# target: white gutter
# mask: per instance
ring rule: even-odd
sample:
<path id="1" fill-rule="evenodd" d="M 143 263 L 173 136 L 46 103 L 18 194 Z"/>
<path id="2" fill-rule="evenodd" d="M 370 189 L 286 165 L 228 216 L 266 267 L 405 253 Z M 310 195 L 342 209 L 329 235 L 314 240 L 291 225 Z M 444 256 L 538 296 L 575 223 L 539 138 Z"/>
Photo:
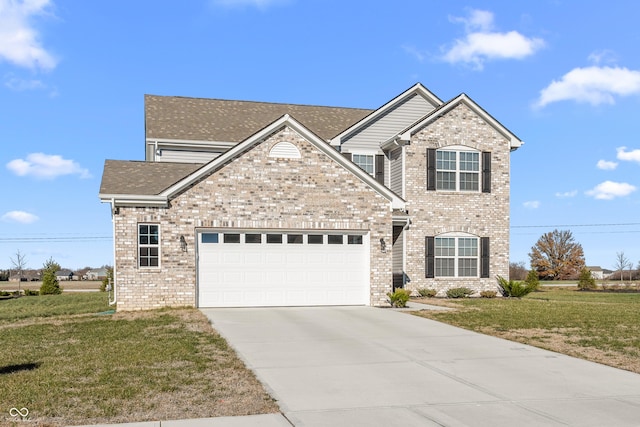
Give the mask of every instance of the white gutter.
<path id="1" fill-rule="evenodd" d="M 117 292 L 116 269 L 116 254 L 115 231 L 115 199 L 112 199 L 110 203 L 111 205 L 112 228 L 113 252 L 113 259 L 112 276 L 113 298 L 113 302 L 109 297 L 109 305 L 111 306 L 116 304 L 117 300 Z"/>

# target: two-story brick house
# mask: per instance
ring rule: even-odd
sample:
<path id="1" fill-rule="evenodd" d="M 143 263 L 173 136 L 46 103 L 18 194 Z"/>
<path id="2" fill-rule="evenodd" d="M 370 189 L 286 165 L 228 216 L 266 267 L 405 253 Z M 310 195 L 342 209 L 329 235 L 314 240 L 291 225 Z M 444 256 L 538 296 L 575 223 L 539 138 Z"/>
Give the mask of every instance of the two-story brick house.
<path id="1" fill-rule="evenodd" d="M 409 289 L 432 288 L 443 294 L 448 288 L 464 286 L 477 290 L 496 289 L 495 275 L 508 276 L 510 155 L 523 142 L 464 94 L 444 103 L 419 83 L 375 110 L 160 96 L 145 96 L 146 161 L 106 161 L 99 198 L 112 206 L 116 300 L 121 311 L 170 306 L 221 306 L 388 305 L 387 293 L 397 286 Z"/>

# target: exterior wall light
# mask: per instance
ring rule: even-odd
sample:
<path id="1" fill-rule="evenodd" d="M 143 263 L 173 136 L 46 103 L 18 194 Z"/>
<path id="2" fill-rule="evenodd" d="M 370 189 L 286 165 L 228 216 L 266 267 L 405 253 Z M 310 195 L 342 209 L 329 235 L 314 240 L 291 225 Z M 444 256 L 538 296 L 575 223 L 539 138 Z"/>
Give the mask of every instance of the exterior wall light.
<path id="1" fill-rule="evenodd" d="M 187 243 L 184 236 L 182 234 L 180 237 L 180 246 L 183 252 L 186 252 L 187 250 Z"/>
<path id="2" fill-rule="evenodd" d="M 387 252 L 386 247 L 386 243 L 383 238 L 380 238 L 380 246 L 382 254 Z"/>

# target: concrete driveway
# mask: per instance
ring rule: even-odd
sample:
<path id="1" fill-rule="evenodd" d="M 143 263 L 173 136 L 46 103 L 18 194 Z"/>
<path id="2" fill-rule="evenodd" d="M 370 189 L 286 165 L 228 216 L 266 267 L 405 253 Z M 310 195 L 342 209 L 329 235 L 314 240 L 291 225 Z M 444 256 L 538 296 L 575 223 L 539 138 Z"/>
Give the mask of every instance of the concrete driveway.
<path id="1" fill-rule="evenodd" d="M 262 308 L 202 309 L 213 325 L 229 342 L 277 400 L 285 416 L 296 426 L 567 426 L 640 426 L 640 375 L 475 333 L 389 309 L 366 307 L 313 307 L 309 308 Z"/>

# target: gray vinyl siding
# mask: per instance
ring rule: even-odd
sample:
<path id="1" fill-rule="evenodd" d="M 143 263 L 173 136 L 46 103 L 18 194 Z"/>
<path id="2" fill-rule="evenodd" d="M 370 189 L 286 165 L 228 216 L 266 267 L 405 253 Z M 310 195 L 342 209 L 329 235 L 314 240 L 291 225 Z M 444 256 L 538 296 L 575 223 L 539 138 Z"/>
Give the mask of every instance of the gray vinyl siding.
<path id="1" fill-rule="evenodd" d="M 160 155 L 155 155 L 155 161 L 160 162 L 192 163 L 207 163 L 220 155 L 220 152 L 204 151 L 178 150 L 162 148 Z"/>
<path id="2" fill-rule="evenodd" d="M 390 168 L 390 182 L 389 187 L 393 192 L 402 197 L 404 197 L 403 190 L 403 151 L 401 147 L 400 147 L 390 152 L 389 156 Z"/>
<path id="3" fill-rule="evenodd" d="M 434 109 L 433 105 L 419 94 L 415 94 L 372 122 L 358 129 L 343 138 L 342 149 L 346 151 L 361 149 L 378 149 L 380 144 L 386 141 L 420 119 Z"/>
<path id="4" fill-rule="evenodd" d="M 393 234 L 392 257 L 392 262 L 393 284 L 394 288 L 403 287 L 404 283 L 404 231 L 402 226 L 393 226 Z"/>

